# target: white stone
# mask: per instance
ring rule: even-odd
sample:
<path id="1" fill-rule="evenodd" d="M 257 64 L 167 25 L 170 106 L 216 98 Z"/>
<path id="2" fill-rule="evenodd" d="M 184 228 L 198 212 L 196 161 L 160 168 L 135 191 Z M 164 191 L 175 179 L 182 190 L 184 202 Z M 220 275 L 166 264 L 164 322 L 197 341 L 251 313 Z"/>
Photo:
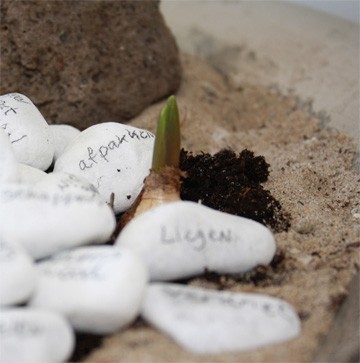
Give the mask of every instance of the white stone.
<path id="1" fill-rule="evenodd" d="M 61 363 L 67 360 L 71 355 L 74 348 L 75 339 L 73 331 L 67 321 L 61 316 L 52 312 L 21 308 L 0 310 L 0 357 L 1 363 Z"/>
<path id="2" fill-rule="evenodd" d="M 68 318 L 75 330 L 99 334 L 108 334 L 117 331 L 132 322 L 139 313 L 147 282 L 147 273 L 142 261 L 132 252 L 125 249 L 116 249 L 112 246 L 93 246 L 79 248 L 63 252 L 43 261 L 38 264 L 39 282 L 37 289 L 30 302 L 30 306 L 58 311 Z"/>
<path id="3" fill-rule="evenodd" d="M 129 208 L 141 191 L 144 179 L 149 173 L 152 158 L 154 135 L 148 131 L 115 122 L 109 122 L 92 126 L 80 133 L 55 163 L 54 171 L 63 171 L 86 178 L 97 188 L 105 201 L 109 202 L 111 193 L 115 194 L 114 208 L 116 213 L 121 212 Z"/>
<path id="4" fill-rule="evenodd" d="M 0 235 L 0 306 L 14 305 L 26 302 L 34 291 L 36 282 L 37 275 L 33 261 L 20 245 L 6 240 Z"/>
<path id="5" fill-rule="evenodd" d="M 18 162 L 17 161 L 15 155 L 8 137 L 0 126 L 0 183 L 7 183 L 18 182 L 19 180 Z"/>
<path id="6" fill-rule="evenodd" d="M 211 290 L 176 284 L 156 283 L 148 287 L 142 310 L 142 317 L 158 329 L 172 337 L 175 341 L 185 349 L 196 354 L 214 354 L 232 351 L 241 351 L 263 347 L 273 344 L 287 341 L 298 336 L 301 330 L 301 325 L 297 314 L 289 304 L 282 300 L 261 294 L 239 293 Z"/>
<path id="7" fill-rule="evenodd" d="M 23 185 L 9 184 L 0 185 L 0 233 L 9 240 L 22 244 L 30 255 L 35 259 L 43 258 L 61 250 L 86 244 L 106 242 L 110 237 L 115 227 L 115 218 L 112 209 L 95 195 L 85 195 L 81 193 L 67 192 L 62 192 Z"/>
<path id="8" fill-rule="evenodd" d="M 179 279 L 203 273 L 205 269 L 222 273 L 239 273 L 247 271 L 261 264 L 268 264 L 272 259 L 275 253 L 276 247 L 274 238 L 269 229 L 252 220 L 220 212 L 194 202 L 180 201 L 154 208 L 133 219 L 122 231 L 115 242 L 117 246 L 126 246 L 136 252 L 141 256 L 149 270 L 151 281 Z"/>
<path id="9" fill-rule="evenodd" d="M 37 108 L 28 97 L 18 93 L 11 93 L 0 96 L 0 126 L 8 136 L 17 159 L 20 162 L 40 169 L 45 170 L 51 165 L 54 153 L 54 148 L 53 137 L 49 126 Z"/>
<path id="10" fill-rule="evenodd" d="M 35 168 L 25 164 L 19 163 L 18 162 L 19 182 L 22 184 L 26 184 L 33 185 L 37 183 L 42 180 L 47 178 L 47 174 L 45 172 L 40 169 Z"/>
<path id="11" fill-rule="evenodd" d="M 64 151 L 70 142 L 74 140 L 80 133 L 80 130 L 70 125 L 62 124 L 54 124 L 49 126 L 52 132 L 54 140 L 54 145 L 55 149 L 54 156 L 54 160 L 55 162 Z"/>
<path id="12" fill-rule="evenodd" d="M 37 168 L 18 162 L 14 153 L 14 151 L 9 139 L 4 130 L 0 127 L 0 183 L 13 183 L 34 184 L 47 175 L 45 172 Z"/>

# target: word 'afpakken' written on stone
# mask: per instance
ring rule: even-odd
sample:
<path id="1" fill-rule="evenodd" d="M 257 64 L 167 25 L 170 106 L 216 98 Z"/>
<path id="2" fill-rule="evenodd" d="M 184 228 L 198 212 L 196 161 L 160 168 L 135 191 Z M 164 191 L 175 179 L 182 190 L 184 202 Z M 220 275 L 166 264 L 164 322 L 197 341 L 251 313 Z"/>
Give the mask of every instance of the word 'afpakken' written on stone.
<path id="1" fill-rule="evenodd" d="M 113 139 L 108 142 L 107 145 L 102 145 L 98 147 L 96 151 L 91 147 L 87 146 L 87 159 L 83 159 L 79 161 L 79 166 L 80 170 L 90 169 L 94 164 L 98 164 L 98 161 L 109 162 L 108 158 L 108 154 L 115 149 L 117 149 L 125 142 L 127 143 L 132 140 L 135 141 L 139 141 L 150 138 L 154 138 L 154 135 L 148 131 L 144 130 L 135 130 L 125 129 L 125 133 L 120 135 L 115 135 Z"/>

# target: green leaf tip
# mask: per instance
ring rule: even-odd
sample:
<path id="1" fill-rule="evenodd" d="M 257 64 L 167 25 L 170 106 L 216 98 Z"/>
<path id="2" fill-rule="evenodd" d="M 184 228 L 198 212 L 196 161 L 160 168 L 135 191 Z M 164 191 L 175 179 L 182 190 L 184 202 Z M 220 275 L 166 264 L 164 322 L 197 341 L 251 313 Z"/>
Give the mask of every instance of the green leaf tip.
<path id="1" fill-rule="evenodd" d="M 152 163 L 152 171 L 158 172 L 163 166 L 170 166 L 177 167 L 179 166 L 180 148 L 180 129 L 179 114 L 175 96 L 170 96 L 165 106 L 161 111 L 157 126 Z"/>

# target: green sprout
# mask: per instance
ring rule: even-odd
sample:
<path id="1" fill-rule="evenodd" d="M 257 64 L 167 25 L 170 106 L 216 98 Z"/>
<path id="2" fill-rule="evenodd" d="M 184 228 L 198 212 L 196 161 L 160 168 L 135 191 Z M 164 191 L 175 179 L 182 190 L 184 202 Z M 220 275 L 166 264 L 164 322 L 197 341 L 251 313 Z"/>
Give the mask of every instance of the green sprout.
<path id="1" fill-rule="evenodd" d="M 161 168 L 165 166 L 170 166 L 178 168 L 179 164 L 180 150 L 180 130 L 179 113 L 175 96 L 170 96 L 165 106 L 162 110 L 158 121 L 153 154 L 152 169 L 154 172 L 159 173 Z"/>

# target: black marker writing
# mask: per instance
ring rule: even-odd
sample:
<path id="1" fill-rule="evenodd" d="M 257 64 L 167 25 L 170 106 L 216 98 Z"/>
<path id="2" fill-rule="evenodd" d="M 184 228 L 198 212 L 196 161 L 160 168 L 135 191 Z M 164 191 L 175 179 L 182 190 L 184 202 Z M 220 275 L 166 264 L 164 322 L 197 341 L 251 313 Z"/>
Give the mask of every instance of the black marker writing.
<path id="1" fill-rule="evenodd" d="M 11 107 L 11 106 L 7 104 L 5 100 L 1 100 L 0 98 L 0 110 L 3 111 L 4 111 L 4 115 L 7 116 L 8 113 L 11 112 L 15 114 L 17 114 L 16 110 L 19 108 L 17 108 Z"/>
<path id="2" fill-rule="evenodd" d="M 93 266 L 74 266 L 66 267 L 60 266 L 62 267 L 55 268 L 51 266 L 47 266 L 41 269 L 42 273 L 47 276 L 55 277 L 63 281 L 74 280 L 88 280 L 103 281 L 105 277 L 101 270 L 104 265 L 95 265 Z"/>
<path id="3" fill-rule="evenodd" d="M 25 101 L 22 95 L 17 93 L 11 93 L 6 95 L 8 96 L 7 97 L 11 98 L 16 101 L 20 103 L 29 104 L 30 104 L 29 102 Z"/>
<path id="4" fill-rule="evenodd" d="M 97 147 L 95 152 L 92 147 L 87 147 L 87 157 L 79 161 L 79 166 L 80 170 L 84 170 L 92 168 L 92 166 L 102 160 L 102 161 L 109 162 L 109 156 L 110 152 L 114 150 L 119 148 L 123 143 L 128 143 L 129 139 L 141 141 L 143 139 L 154 138 L 153 134 L 145 130 L 133 130 L 125 129 L 126 133 L 120 135 L 114 135 L 114 139 L 110 140 L 107 144 Z"/>
<path id="5" fill-rule="evenodd" d="M 122 255 L 120 251 L 115 252 L 113 251 L 100 251 L 95 253 L 89 252 L 83 252 L 80 254 L 75 254 L 70 251 L 68 251 L 52 257 L 47 261 L 40 265 L 40 268 L 43 274 L 65 281 L 72 280 L 86 280 L 103 281 L 106 277 L 104 268 L 111 263 L 119 263 Z"/>
<path id="6" fill-rule="evenodd" d="M 18 320 L 0 321 L 0 336 L 4 337 L 13 336 L 19 336 L 19 338 L 23 338 L 35 336 L 41 334 L 42 332 L 41 326 L 40 326 L 34 322 L 28 321 L 24 319 L 16 319 Z"/>
<path id="7" fill-rule="evenodd" d="M 219 304 L 224 305 L 239 310 L 245 308 L 249 308 L 262 311 L 267 317 L 275 317 L 279 316 L 291 322 L 294 321 L 293 314 L 283 302 L 274 300 L 262 301 L 258 299 L 247 297 L 238 297 L 231 294 L 218 294 L 210 292 L 192 291 L 185 288 L 177 288 L 169 286 L 163 287 L 163 292 L 180 303 L 182 302 L 190 302 L 196 304 L 204 304 L 211 301 L 217 302 Z"/>
<path id="8" fill-rule="evenodd" d="M 9 139 L 12 144 L 20 141 L 26 137 L 28 136 L 26 135 L 22 135 L 16 138 L 11 134 L 13 133 L 8 130 L 8 123 L 3 123 L 1 126 L 1 128 L 5 130 L 6 133 L 9 138 Z"/>
<path id="9" fill-rule="evenodd" d="M 0 192 L 0 203 L 6 203 L 18 200 L 20 200 L 24 202 L 29 201 L 41 201 L 45 203 L 48 203 L 55 207 L 58 206 L 69 206 L 73 204 L 86 203 L 92 203 L 100 205 L 103 205 L 103 203 L 100 199 L 96 198 L 96 194 L 87 195 L 83 195 L 68 193 L 52 193 L 50 194 L 46 192 L 37 191 L 33 189 L 18 189 L 10 190 L 2 189 Z"/>
<path id="10" fill-rule="evenodd" d="M 161 226 L 160 236 L 160 240 L 162 244 L 166 244 L 181 243 L 185 242 L 189 244 L 191 248 L 197 251 L 200 251 L 204 249 L 208 243 L 216 242 L 221 243 L 229 243 L 238 241 L 239 237 L 233 234 L 232 230 L 229 229 L 225 230 L 219 230 L 211 229 L 207 230 L 203 229 L 192 229 L 188 228 L 182 229 L 178 227 L 171 228 L 171 229 L 165 226 Z"/>
<path id="11" fill-rule="evenodd" d="M 28 136 L 26 135 L 21 136 L 20 138 L 13 140 L 11 140 L 11 142 L 12 144 L 20 141 L 26 137 Z"/>
<path id="12" fill-rule="evenodd" d="M 88 192 L 94 195 L 98 195 L 97 189 L 91 184 L 86 185 L 81 182 L 73 175 L 70 174 L 65 176 L 59 181 L 58 186 L 60 190 L 65 191 L 73 187 L 79 189 L 83 191 Z"/>

